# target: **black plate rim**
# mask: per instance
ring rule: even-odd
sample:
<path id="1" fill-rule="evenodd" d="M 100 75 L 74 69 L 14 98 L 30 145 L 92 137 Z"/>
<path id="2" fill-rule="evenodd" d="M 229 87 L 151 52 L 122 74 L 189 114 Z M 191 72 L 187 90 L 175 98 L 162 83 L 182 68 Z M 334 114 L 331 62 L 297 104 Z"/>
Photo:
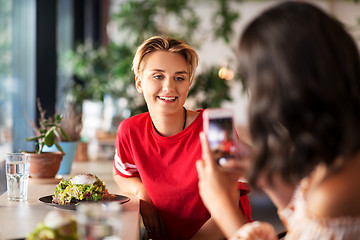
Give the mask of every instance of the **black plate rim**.
<path id="1" fill-rule="evenodd" d="M 76 206 L 82 203 L 72 204 L 63 205 L 57 204 L 52 202 L 52 197 L 55 195 L 48 195 L 46 196 L 41 197 L 37 200 L 40 202 L 57 208 L 71 210 L 76 210 Z M 116 197 L 120 198 L 121 199 L 111 200 L 109 201 L 113 202 L 118 202 L 121 204 L 123 204 L 130 201 L 130 198 L 124 195 L 112 194 L 113 195 Z M 98 201 L 101 202 L 110 202 L 108 201 Z M 84 202 L 86 202 L 85 200 Z"/>

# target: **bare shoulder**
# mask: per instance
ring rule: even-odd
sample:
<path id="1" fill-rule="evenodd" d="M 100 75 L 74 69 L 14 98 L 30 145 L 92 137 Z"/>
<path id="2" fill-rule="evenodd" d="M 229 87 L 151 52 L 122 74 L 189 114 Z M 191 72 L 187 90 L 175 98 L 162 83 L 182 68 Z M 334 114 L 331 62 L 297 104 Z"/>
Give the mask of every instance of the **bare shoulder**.
<path id="1" fill-rule="evenodd" d="M 315 188 L 308 192 L 307 198 L 308 206 L 308 210 L 310 214 L 320 218 L 328 217 L 351 216 L 360 216 L 360 176 L 359 172 L 360 168 L 360 158 L 351 160 L 344 168 L 337 172 L 326 178 Z"/>
<path id="2" fill-rule="evenodd" d="M 200 113 L 199 111 L 187 110 L 187 122 L 186 126 L 188 126 L 197 118 Z"/>

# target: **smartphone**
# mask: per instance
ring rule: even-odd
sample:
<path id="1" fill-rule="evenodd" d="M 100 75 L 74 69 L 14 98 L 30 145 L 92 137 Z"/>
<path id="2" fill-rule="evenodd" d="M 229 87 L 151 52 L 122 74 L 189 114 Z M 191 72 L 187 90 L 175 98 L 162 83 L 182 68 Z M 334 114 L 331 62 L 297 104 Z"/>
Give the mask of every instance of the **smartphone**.
<path id="1" fill-rule="evenodd" d="M 220 165 L 229 159 L 236 157 L 236 149 L 235 144 L 236 136 L 234 130 L 234 122 L 233 111 L 229 109 L 219 108 L 205 109 L 203 114 L 204 128 L 204 132 L 206 133 L 211 150 L 216 161 Z"/>

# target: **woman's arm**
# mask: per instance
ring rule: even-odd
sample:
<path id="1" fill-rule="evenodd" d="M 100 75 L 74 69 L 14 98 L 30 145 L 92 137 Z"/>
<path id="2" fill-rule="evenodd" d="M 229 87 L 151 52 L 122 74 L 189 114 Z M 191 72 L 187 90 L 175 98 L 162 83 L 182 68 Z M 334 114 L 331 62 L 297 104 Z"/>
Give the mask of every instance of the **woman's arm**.
<path id="1" fill-rule="evenodd" d="M 213 218 L 210 218 L 198 231 L 192 238 L 191 240 L 221 240 L 225 238 L 224 235 L 218 226 Z"/>
<path id="2" fill-rule="evenodd" d="M 239 166 L 239 171 L 235 171 L 235 169 L 229 170 L 216 164 L 211 154 L 205 134 L 200 135 L 202 147 L 202 160 L 197 161 L 196 165 L 199 177 L 199 189 L 203 202 L 210 212 L 212 217 L 228 239 L 234 232 L 248 221 L 243 213 L 239 208 L 239 199 L 238 182 L 239 174 L 244 171 Z"/>
<path id="3" fill-rule="evenodd" d="M 130 177 L 126 178 L 119 175 L 114 170 L 113 172 L 113 176 L 114 180 L 118 186 L 124 193 L 128 193 L 137 197 L 138 197 L 140 200 L 146 192 L 140 177 Z"/>
<path id="4" fill-rule="evenodd" d="M 126 178 L 119 176 L 114 170 L 113 174 L 114 180 L 119 187 L 124 193 L 128 193 L 135 196 L 139 199 L 140 207 L 140 211 L 143 221 L 145 227 L 148 233 L 153 233 L 156 235 L 160 236 L 165 234 L 166 230 L 165 226 L 162 219 L 157 210 L 151 199 L 147 193 L 141 180 L 140 177 L 132 177 Z"/>

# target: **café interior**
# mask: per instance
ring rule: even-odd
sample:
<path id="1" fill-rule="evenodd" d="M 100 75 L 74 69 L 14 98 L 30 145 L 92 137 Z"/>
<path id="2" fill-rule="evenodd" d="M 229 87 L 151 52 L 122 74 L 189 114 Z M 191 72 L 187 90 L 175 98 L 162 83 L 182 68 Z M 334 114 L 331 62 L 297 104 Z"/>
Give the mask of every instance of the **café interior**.
<path id="1" fill-rule="evenodd" d="M 58 0 L 54 1 L 42 0 L 0 0 L 0 206 L 0 239 L 25 239 L 54 207 L 39 201 L 41 197 L 53 194 L 56 186 L 62 179 L 84 172 L 89 172 L 95 174 L 108 184 L 108 191 L 122 195 L 112 178 L 116 130 L 121 121 L 137 114 L 147 111 L 141 95 L 136 92 L 131 64 L 136 48 L 141 41 L 151 36 L 158 35 L 176 36 L 193 45 L 199 55 L 199 65 L 194 79 L 200 82 L 192 87 L 185 105 L 187 109 L 194 109 L 221 107 L 233 109 L 238 129 L 245 129 L 240 134 L 247 136 L 247 111 L 249 94 L 244 83 L 237 72 L 237 63 L 236 52 L 237 42 L 244 26 L 262 11 L 280 2 L 276 0 L 265 1 L 237 0 L 189 0 L 185 1 L 161 0 Z M 5 154 L 26 151 L 34 151 L 34 142 L 25 140 L 35 134 L 34 129 L 38 128 L 42 117 L 53 118 L 57 114 L 62 114 L 70 125 L 68 130 L 77 144 L 70 172 L 50 178 L 38 179 L 29 177 L 28 201 L 22 202 L 8 202 L 6 195 Z M 360 2 L 349 0 L 308 0 L 342 22 L 360 46 Z M 284 232 L 285 228 L 278 216 L 275 207 L 267 196 L 261 191 L 251 191 L 249 195 L 253 219 L 268 222 L 273 225 L 278 233 Z M 143 230 L 139 213 L 139 203 L 130 197 L 130 201 L 123 204 L 121 239 L 142 239 Z"/>

